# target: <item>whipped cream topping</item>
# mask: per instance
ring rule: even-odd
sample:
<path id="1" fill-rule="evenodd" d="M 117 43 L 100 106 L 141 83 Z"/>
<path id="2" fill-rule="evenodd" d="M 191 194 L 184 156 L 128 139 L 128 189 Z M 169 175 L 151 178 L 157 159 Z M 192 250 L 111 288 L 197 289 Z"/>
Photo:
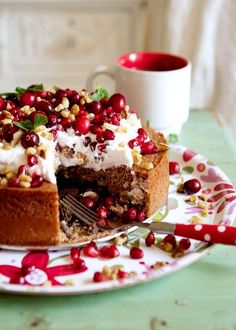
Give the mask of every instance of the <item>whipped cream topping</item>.
<path id="1" fill-rule="evenodd" d="M 141 122 L 135 113 L 127 113 L 127 117 L 122 119 L 119 126 L 105 123 L 105 129 L 109 129 L 115 133 L 115 139 L 103 142 L 105 143 L 96 143 L 96 135 L 90 132 L 85 135 L 76 135 L 74 129 L 70 128 L 66 131 L 57 131 L 57 137 L 55 141 L 52 139 L 50 140 L 42 136 L 42 133 L 38 133 L 40 140 L 40 144 L 46 145 L 45 157 L 38 157 L 38 164 L 29 168 L 30 174 L 36 173 L 43 176 L 46 180 L 54 184 L 56 183 L 56 178 L 55 174 L 60 164 L 65 167 L 82 165 L 87 168 L 91 168 L 97 171 L 103 169 L 124 165 L 130 167 L 134 164 L 132 151 L 127 142 L 137 137 L 137 131 L 141 126 Z M 0 170 L 7 166 L 11 171 L 16 172 L 20 165 L 27 164 L 27 158 L 25 150 L 19 141 L 15 146 L 5 150 L 0 144 Z M 95 142 L 94 151 L 89 145 L 85 146 L 84 142 L 86 137 L 91 139 L 91 142 Z M 63 151 L 65 147 L 72 151 L 69 155 Z M 103 151 L 99 150 L 99 145 L 107 145 Z M 54 127 L 45 130 L 50 132 Z M 14 136 L 13 143 L 17 137 Z M 135 147 L 135 149 L 140 149 L 140 147 Z"/>

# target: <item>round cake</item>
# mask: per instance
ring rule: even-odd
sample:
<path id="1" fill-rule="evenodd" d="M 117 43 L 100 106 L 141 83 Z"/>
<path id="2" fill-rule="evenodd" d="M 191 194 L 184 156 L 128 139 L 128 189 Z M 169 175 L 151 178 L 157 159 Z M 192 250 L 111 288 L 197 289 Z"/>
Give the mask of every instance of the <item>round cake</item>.
<path id="1" fill-rule="evenodd" d="M 1 94 L 0 101 L 0 244 L 20 246 L 48 246 L 81 242 L 95 239 L 104 235 L 117 224 L 125 223 L 129 224 L 133 221 L 143 221 L 166 203 L 169 183 L 168 168 L 168 148 L 163 134 L 152 131 L 150 127 L 143 127 L 136 110 L 129 107 L 124 96 L 118 93 L 109 96 L 105 89 L 99 88 L 94 92 L 89 92 L 84 89 L 79 91 L 56 88 L 45 90 L 43 85 L 32 85 L 25 89 L 17 87 L 15 92 Z M 97 213 L 98 221 L 94 226 L 87 226 L 64 208 L 60 201 L 66 194 L 70 194 Z"/>

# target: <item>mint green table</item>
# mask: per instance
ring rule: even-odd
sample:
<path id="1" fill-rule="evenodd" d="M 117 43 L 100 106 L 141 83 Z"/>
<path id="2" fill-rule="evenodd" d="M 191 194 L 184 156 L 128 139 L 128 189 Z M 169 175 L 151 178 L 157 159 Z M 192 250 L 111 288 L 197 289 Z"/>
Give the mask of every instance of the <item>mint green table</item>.
<path id="1" fill-rule="evenodd" d="M 138 330 L 180 329 L 193 330 L 236 330 L 236 247 L 217 246 L 212 249 L 209 255 L 204 257 L 194 264 L 167 277 L 138 286 L 101 294 L 95 294 L 84 296 L 58 297 L 51 297 L 15 296 L 0 294 L 0 330 L 50 329 L 57 330 L 75 330 L 79 329 L 88 330 L 98 329 L 105 330 L 129 330 L 133 329 Z M 225 171 L 235 185 L 236 181 L 236 152 L 229 133 L 225 127 L 219 125 L 209 112 L 197 111 L 192 111 L 189 122 L 185 126 L 180 138 L 180 143 L 192 148 L 212 160 Z"/>

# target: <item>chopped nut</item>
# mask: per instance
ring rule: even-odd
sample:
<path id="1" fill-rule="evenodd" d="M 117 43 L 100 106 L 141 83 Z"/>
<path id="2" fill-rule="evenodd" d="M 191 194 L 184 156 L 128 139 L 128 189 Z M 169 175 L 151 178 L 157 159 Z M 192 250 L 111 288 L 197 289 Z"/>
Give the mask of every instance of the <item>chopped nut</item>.
<path id="1" fill-rule="evenodd" d="M 56 106 L 54 110 L 57 112 L 59 112 L 64 109 L 64 106 L 61 104 L 60 103 L 57 107 Z"/>
<path id="2" fill-rule="evenodd" d="M 207 194 L 201 194 L 199 197 L 205 201 L 207 201 L 209 197 Z"/>
<path id="3" fill-rule="evenodd" d="M 79 106 L 76 104 L 72 106 L 71 109 L 71 113 L 75 115 L 75 116 L 78 115 L 79 111 Z"/>
<path id="4" fill-rule="evenodd" d="M 154 168 L 154 166 L 152 162 L 146 162 L 142 164 L 141 163 L 141 167 L 146 170 L 150 170 Z"/>
<path id="5" fill-rule="evenodd" d="M 8 183 L 8 180 L 5 178 L 0 178 L 0 187 L 6 187 Z"/>
<path id="6" fill-rule="evenodd" d="M 189 200 L 190 202 L 195 203 L 198 201 L 198 196 L 196 195 L 190 195 Z"/>
<path id="7" fill-rule="evenodd" d="M 199 201 L 197 204 L 198 207 L 202 209 L 204 209 L 208 207 L 208 203 L 207 202 Z"/>
<path id="8" fill-rule="evenodd" d="M 70 113 L 68 110 L 62 110 L 60 113 L 62 117 L 67 118 L 69 117 Z"/>
<path id="9" fill-rule="evenodd" d="M 85 94 L 84 99 L 86 103 L 91 103 L 92 101 L 92 100 L 87 94 L 86 96 Z"/>
<path id="10" fill-rule="evenodd" d="M 184 184 L 182 183 L 178 183 L 177 186 L 177 192 L 180 193 L 184 193 Z"/>
<path id="11" fill-rule="evenodd" d="M 29 188 L 31 186 L 30 182 L 21 181 L 19 184 L 22 188 Z"/>
<path id="12" fill-rule="evenodd" d="M 18 131 L 14 134 L 14 138 L 11 142 L 10 145 L 11 147 L 15 147 L 17 145 L 21 138 L 23 134 L 24 133 L 20 130 Z"/>
<path id="13" fill-rule="evenodd" d="M 107 276 L 110 277 L 112 273 L 112 272 L 111 268 L 105 265 L 102 270 L 102 273 Z"/>
<path id="14" fill-rule="evenodd" d="M 209 213 L 207 208 L 205 208 L 201 210 L 200 215 L 204 217 L 207 217 Z"/>
<path id="15" fill-rule="evenodd" d="M 36 126 L 35 131 L 36 133 L 40 132 L 44 132 L 42 131 L 46 130 L 46 126 L 42 125 L 41 125 L 37 127 Z"/>
<path id="16" fill-rule="evenodd" d="M 125 111 L 128 112 L 129 112 L 130 107 L 128 106 L 130 105 L 126 105 L 125 107 Z"/>
<path id="17" fill-rule="evenodd" d="M 34 147 L 30 147 L 25 150 L 25 153 L 28 157 L 30 155 L 34 155 L 38 152 L 37 151 Z"/>
<path id="18" fill-rule="evenodd" d="M 179 258 L 183 256 L 184 255 L 184 251 L 181 249 L 177 249 L 173 251 L 172 256 L 174 258 Z"/>
<path id="19" fill-rule="evenodd" d="M 62 104 L 64 108 L 65 109 L 69 108 L 69 101 L 67 97 L 63 97 L 62 102 Z"/>
<path id="20" fill-rule="evenodd" d="M 119 126 L 117 130 L 117 132 L 124 133 L 126 133 L 128 130 L 128 128 L 124 126 Z"/>
<path id="21" fill-rule="evenodd" d="M 113 243 L 116 245 L 122 245 L 126 242 L 128 241 L 128 236 L 125 234 L 121 234 L 121 235 L 116 237 L 113 239 Z"/>
<path id="22" fill-rule="evenodd" d="M 169 149 L 169 146 L 166 144 L 162 143 L 158 143 L 158 150 L 161 151 L 165 151 Z"/>
<path id="23" fill-rule="evenodd" d="M 3 125 L 11 124 L 12 122 L 12 120 L 10 119 L 3 119 L 2 121 Z"/>
<path id="24" fill-rule="evenodd" d="M 174 248 L 172 244 L 168 242 L 167 242 L 163 244 L 163 250 L 167 252 L 171 252 L 173 249 Z"/>
<path id="25" fill-rule="evenodd" d="M 18 178 L 22 181 L 27 182 L 32 182 L 32 178 L 28 175 L 26 175 L 22 173 L 23 174 L 20 174 Z"/>
<path id="26" fill-rule="evenodd" d="M 193 224 L 198 224 L 203 222 L 203 220 L 198 216 L 192 216 L 190 220 L 188 221 Z"/>
<path id="27" fill-rule="evenodd" d="M 83 99 L 81 99 L 80 102 L 81 105 L 84 105 L 85 104 L 85 100 Z"/>
<path id="28" fill-rule="evenodd" d="M 72 121 L 72 122 L 75 121 L 75 115 L 71 113 L 70 113 L 68 117 L 68 119 Z"/>
<path id="29" fill-rule="evenodd" d="M 6 175 L 7 180 L 8 180 L 12 179 L 15 175 L 16 174 L 12 171 L 9 171 Z"/>
<path id="30" fill-rule="evenodd" d="M 5 175 L 9 172 L 10 172 L 10 168 L 7 166 L 3 167 L 0 171 L 0 174 Z"/>
<path id="31" fill-rule="evenodd" d="M 6 110 L 7 108 L 7 110 L 11 110 L 12 109 L 12 105 L 11 107 L 10 103 L 7 102 Z"/>

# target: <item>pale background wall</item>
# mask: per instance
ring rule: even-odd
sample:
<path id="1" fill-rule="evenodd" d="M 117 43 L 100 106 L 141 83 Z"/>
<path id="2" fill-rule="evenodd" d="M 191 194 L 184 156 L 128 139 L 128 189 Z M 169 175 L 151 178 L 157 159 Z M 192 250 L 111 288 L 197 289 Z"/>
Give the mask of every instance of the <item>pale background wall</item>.
<path id="1" fill-rule="evenodd" d="M 222 115 L 233 131 L 236 132 L 236 95 L 235 91 L 236 81 L 236 0 L 70 0 L 66 1 L 58 0 L 10 0 L 6 1 L 0 0 L 0 90 L 5 91 L 12 90 L 16 85 L 23 86 L 37 82 L 43 82 L 48 85 L 70 86 L 74 88 L 84 87 L 87 74 L 98 64 L 110 64 L 117 55 L 133 50 L 153 50 L 171 52 L 184 55 L 192 61 L 193 66 L 191 107 L 206 107 Z M 110 80 L 101 78 L 101 82 L 110 87 Z"/>

